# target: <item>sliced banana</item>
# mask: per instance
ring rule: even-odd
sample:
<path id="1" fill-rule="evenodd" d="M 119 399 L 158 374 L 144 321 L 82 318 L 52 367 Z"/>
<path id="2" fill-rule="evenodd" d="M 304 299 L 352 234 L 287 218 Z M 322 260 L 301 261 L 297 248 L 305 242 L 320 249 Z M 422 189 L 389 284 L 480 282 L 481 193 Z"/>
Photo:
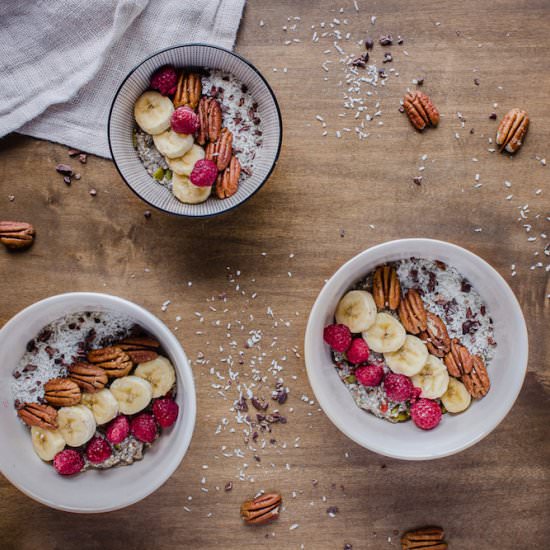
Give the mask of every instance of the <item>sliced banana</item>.
<path id="1" fill-rule="evenodd" d="M 176 158 L 181 157 L 187 153 L 193 147 L 194 139 L 192 135 L 180 134 L 176 133 L 171 128 L 161 133 L 153 136 L 154 143 L 159 152 L 166 157 L 171 158 Z"/>
<path id="2" fill-rule="evenodd" d="M 136 414 L 148 406 L 153 396 L 153 389 L 150 383 L 146 380 L 138 376 L 131 375 L 117 379 L 111 384 L 110 389 L 112 393 L 118 402 L 120 412 L 127 415 Z"/>
<path id="3" fill-rule="evenodd" d="M 134 106 L 134 116 L 137 123 L 144 132 L 153 135 L 159 134 L 170 128 L 171 116 L 174 110 L 174 106 L 171 100 L 157 92 L 153 91 L 148 91 L 141 95 L 137 100 Z"/>
<path id="4" fill-rule="evenodd" d="M 81 403 L 92 411 L 96 422 L 99 426 L 105 424 L 117 416 L 119 409 L 118 401 L 110 390 L 105 388 L 95 393 L 83 393 L 81 399 Z"/>
<path id="5" fill-rule="evenodd" d="M 148 381 L 151 385 L 153 389 L 153 397 L 156 398 L 166 395 L 174 385 L 176 380 L 175 370 L 170 361 L 166 357 L 160 356 L 155 359 L 147 362 L 142 363 L 135 369 L 135 375 Z"/>
<path id="6" fill-rule="evenodd" d="M 31 436 L 33 447 L 37 455 L 44 461 L 50 461 L 54 459 L 55 455 L 63 450 L 66 444 L 65 440 L 59 431 L 60 430 L 48 430 L 35 426 L 31 426 Z"/>
<path id="7" fill-rule="evenodd" d="M 380 353 L 384 353 L 396 351 L 403 346 L 406 336 L 406 332 L 402 324 L 396 318 L 389 314 L 383 312 L 377 314 L 373 325 L 366 331 L 361 334 L 371 350 Z"/>
<path id="8" fill-rule="evenodd" d="M 95 433 L 96 429 L 96 422 L 90 409 L 83 405 L 74 405 L 76 406 L 64 407 L 58 410 L 57 420 L 60 433 L 68 446 L 77 447 L 82 445 L 91 439 Z"/>
<path id="9" fill-rule="evenodd" d="M 447 390 L 449 382 L 449 377 L 447 369 L 443 362 L 438 358 L 430 354 L 425 364 L 419 372 L 411 378 L 413 385 L 421 389 L 421 397 L 431 399 L 436 399 L 442 396 Z"/>
<path id="10" fill-rule="evenodd" d="M 449 380 L 447 391 L 441 396 L 441 401 L 447 410 L 452 413 L 459 413 L 467 409 L 471 402 L 471 397 L 464 384 L 455 378 L 451 377 Z"/>
<path id="11" fill-rule="evenodd" d="M 181 157 L 177 158 L 167 158 L 165 159 L 170 169 L 176 174 L 189 176 L 191 173 L 196 162 L 205 158 L 205 150 L 200 146 L 194 143 L 190 150 Z"/>
<path id="12" fill-rule="evenodd" d="M 196 204 L 201 203 L 207 200 L 211 194 L 212 187 L 203 187 L 197 186 L 191 183 L 188 177 L 180 174 L 174 173 L 172 179 L 172 191 L 175 197 L 181 202 L 189 204 Z"/>
<path id="13" fill-rule="evenodd" d="M 388 366 L 394 373 L 403 374 L 407 376 L 413 376 L 419 372 L 425 364 L 428 358 L 428 350 L 424 342 L 415 336 L 407 335 L 403 346 L 395 352 L 390 352 L 383 354 Z"/>
<path id="14" fill-rule="evenodd" d="M 358 290 L 354 290 L 346 293 L 339 302 L 336 310 L 335 317 L 337 323 L 346 325 L 352 333 L 360 333 L 369 329 L 375 321 L 377 310 L 372 294 L 366 291 Z"/>

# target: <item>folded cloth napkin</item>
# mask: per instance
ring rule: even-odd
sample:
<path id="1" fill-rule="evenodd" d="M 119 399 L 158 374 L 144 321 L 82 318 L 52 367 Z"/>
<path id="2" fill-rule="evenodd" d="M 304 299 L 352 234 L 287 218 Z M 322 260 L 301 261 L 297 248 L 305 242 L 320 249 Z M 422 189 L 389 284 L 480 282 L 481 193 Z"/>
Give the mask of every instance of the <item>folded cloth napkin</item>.
<path id="1" fill-rule="evenodd" d="M 107 120 L 112 99 L 122 80 L 133 67 L 157 50 L 188 42 L 206 42 L 229 48 L 233 47 L 245 0 L 1 0 L 0 5 L 0 107 L 0 137 L 16 130 L 20 133 L 65 144 L 77 149 L 110 158 L 107 139 Z"/>

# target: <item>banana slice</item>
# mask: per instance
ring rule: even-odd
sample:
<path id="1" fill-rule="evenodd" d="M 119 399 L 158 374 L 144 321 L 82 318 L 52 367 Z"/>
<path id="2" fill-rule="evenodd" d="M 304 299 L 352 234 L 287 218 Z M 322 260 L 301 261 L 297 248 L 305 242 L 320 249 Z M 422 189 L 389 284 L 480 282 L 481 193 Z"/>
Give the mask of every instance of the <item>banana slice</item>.
<path id="1" fill-rule="evenodd" d="M 374 324 L 377 312 L 377 309 L 372 295 L 368 291 L 354 290 L 346 293 L 339 302 L 336 310 L 335 317 L 337 323 L 346 325 L 352 333 L 359 333 L 367 330 Z"/>
<path id="2" fill-rule="evenodd" d="M 172 191 L 175 197 L 181 202 L 189 204 L 196 204 L 201 203 L 207 200 L 211 194 L 212 187 L 200 187 L 192 184 L 187 176 L 174 173 L 172 179 Z"/>
<path id="3" fill-rule="evenodd" d="M 59 409 L 57 419 L 60 433 L 68 446 L 77 447 L 82 445 L 91 439 L 95 433 L 96 429 L 96 423 L 93 415 L 90 409 L 83 405 L 76 405 Z"/>
<path id="4" fill-rule="evenodd" d="M 418 373 L 425 364 L 428 358 L 428 351 L 424 342 L 415 336 L 407 335 L 403 346 L 395 352 L 388 352 L 383 355 L 388 366 L 394 373 L 403 374 L 410 377 Z"/>
<path id="5" fill-rule="evenodd" d="M 135 375 L 148 381 L 151 385 L 153 389 L 153 397 L 156 398 L 166 395 L 174 385 L 176 380 L 175 370 L 170 361 L 166 357 L 160 356 L 153 360 L 139 364 L 135 371 Z"/>
<path id="6" fill-rule="evenodd" d="M 447 390 L 441 397 L 441 401 L 447 410 L 452 413 L 459 413 L 467 409 L 471 402 L 471 397 L 464 384 L 455 378 L 450 377 Z"/>
<path id="7" fill-rule="evenodd" d="M 171 128 L 161 133 L 153 136 L 154 143 L 159 152 L 166 157 L 171 158 L 176 158 L 181 157 L 191 150 L 194 142 L 194 139 L 192 135 L 180 134 L 176 133 Z"/>
<path id="8" fill-rule="evenodd" d="M 120 412 L 127 415 L 136 414 L 148 406 L 152 398 L 153 390 L 151 384 L 146 380 L 138 376 L 131 375 L 117 379 L 111 384 L 110 389 L 112 393 L 118 402 Z"/>
<path id="9" fill-rule="evenodd" d="M 58 430 L 48 430 L 35 426 L 31 426 L 31 436 L 33 447 L 37 455 L 44 461 L 50 461 L 54 459 L 55 455 L 63 450 L 66 444 L 65 440 Z"/>
<path id="10" fill-rule="evenodd" d="M 109 389 L 105 388 L 95 393 L 83 393 L 81 399 L 81 404 L 89 408 L 92 412 L 96 422 L 99 426 L 105 424 L 117 416 L 119 409 L 118 401 Z"/>
<path id="11" fill-rule="evenodd" d="M 134 116 L 137 123 L 144 132 L 153 135 L 159 134 L 170 128 L 170 122 L 174 107 L 172 101 L 168 98 L 155 91 L 148 91 L 141 95 L 137 100 L 134 106 Z"/>
<path id="12" fill-rule="evenodd" d="M 205 158 L 205 150 L 200 146 L 194 143 L 191 149 L 181 157 L 177 158 L 167 158 L 165 159 L 170 169 L 176 174 L 189 176 L 191 173 L 196 162 Z"/>
<path id="13" fill-rule="evenodd" d="M 421 389 L 421 397 L 431 399 L 436 399 L 442 396 L 447 390 L 449 382 L 449 375 L 446 367 L 440 359 L 430 354 L 425 364 L 419 372 L 411 378 L 413 385 Z"/>
<path id="14" fill-rule="evenodd" d="M 403 346 L 406 336 L 406 332 L 402 324 L 390 314 L 381 312 L 377 314 L 373 325 L 366 331 L 362 335 L 371 350 L 380 353 L 384 353 L 396 351 Z"/>

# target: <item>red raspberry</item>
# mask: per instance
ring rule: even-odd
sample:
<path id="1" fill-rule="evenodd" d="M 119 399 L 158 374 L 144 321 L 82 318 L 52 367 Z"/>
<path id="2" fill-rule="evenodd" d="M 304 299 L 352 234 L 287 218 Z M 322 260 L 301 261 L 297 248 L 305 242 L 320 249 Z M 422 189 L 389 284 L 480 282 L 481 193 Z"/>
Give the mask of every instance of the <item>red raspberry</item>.
<path id="1" fill-rule="evenodd" d="M 381 382 L 384 375 L 384 371 L 381 365 L 374 364 L 364 366 L 360 367 L 355 370 L 355 374 L 356 378 L 362 385 L 370 387 L 374 387 L 379 386 Z"/>
<path id="2" fill-rule="evenodd" d="M 107 442 L 103 438 L 99 437 L 95 437 L 90 440 L 87 446 L 86 451 L 86 455 L 89 461 L 95 464 L 102 463 L 110 457 L 112 453 L 111 448 Z"/>
<path id="3" fill-rule="evenodd" d="M 143 442 L 149 443 L 153 442 L 157 435 L 157 426 L 154 418 L 151 414 L 143 413 L 132 419 L 130 426 L 131 433 L 139 440 Z"/>
<path id="4" fill-rule="evenodd" d="M 331 348 L 333 350 L 337 352 L 346 352 L 350 346 L 352 339 L 351 333 L 348 327 L 342 324 L 333 324 L 325 327 L 323 335 L 324 340 Z"/>
<path id="5" fill-rule="evenodd" d="M 122 442 L 128 436 L 130 429 L 130 425 L 127 417 L 123 415 L 119 415 L 109 423 L 106 429 L 106 436 L 107 440 L 114 444 L 118 444 Z"/>
<path id="6" fill-rule="evenodd" d="M 156 400 L 153 404 L 153 413 L 159 425 L 164 428 L 170 427 L 174 424 L 178 416 L 179 411 L 179 407 L 173 399 L 167 398 L 162 398 Z"/>
<path id="7" fill-rule="evenodd" d="M 54 458 L 53 465 L 57 472 L 62 475 L 72 475 L 80 472 L 84 466 L 84 460 L 80 453 L 71 449 L 65 449 L 57 454 Z"/>
<path id="8" fill-rule="evenodd" d="M 367 362 L 369 358 L 370 351 L 368 346 L 365 341 L 361 337 L 353 339 L 349 348 L 346 354 L 348 361 L 353 364 L 357 364 Z"/>
<path id="9" fill-rule="evenodd" d="M 204 187 L 212 186 L 216 180 L 218 172 L 216 165 L 212 160 L 202 159 L 196 162 L 190 175 L 190 180 L 195 186 Z"/>
<path id="10" fill-rule="evenodd" d="M 178 80 L 176 71 L 174 67 L 170 65 L 165 65 L 158 69 L 152 76 L 150 82 L 150 88 L 159 91 L 162 95 L 166 96 L 174 94 L 176 90 Z"/>
<path id="11" fill-rule="evenodd" d="M 198 115 L 190 108 L 186 106 L 175 109 L 171 116 L 171 127 L 174 132 L 184 134 L 194 134 L 199 128 L 200 124 Z"/>
<path id="12" fill-rule="evenodd" d="M 413 422 L 420 428 L 424 430 L 430 430 L 436 427 L 440 422 L 442 415 L 441 409 L 438 403 L 432 399 L 421 398 L 412 405 L 410 411 Z"/>
<path id="13" fill-rule="evenodd" d="M 402 374 L 388 373 L 384 379 L 384 389 L 389 399 L 394 402 L 403 402 L 411 398 L 414 391 L 414 387 L 411 380 L 406 376 Z"/>

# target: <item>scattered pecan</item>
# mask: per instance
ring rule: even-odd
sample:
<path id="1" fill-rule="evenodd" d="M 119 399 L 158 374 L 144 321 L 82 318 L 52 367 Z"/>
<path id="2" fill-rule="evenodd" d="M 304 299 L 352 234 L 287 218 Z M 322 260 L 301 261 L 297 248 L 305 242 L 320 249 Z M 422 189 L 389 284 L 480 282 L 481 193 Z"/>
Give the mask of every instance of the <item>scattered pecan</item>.
<path id="1" fill-rule="evenodd" d="M 472 357 L 472 369 L 469 374 L 465 374 L 462 378 L 464 384 L 470 395 L 476 399 L 479 399 L 485 396 L 488 392 L 490 388 L 490 382 L 486 368 L 482 357 L 476 355 Z"/>
<path id="2" fill-rule="evenodd" d="M 402 298 L 399 304 L 398 311 L 400 319 L 405 329 L 412 334 L 418 334 L 427 329 L 427 314 L 420 296 L 416 290 L 410 289 Z"/>
<path id="3" fill-rule="evenodd" d="M 373 294 L 376 305 L 379 309 L 389 308 L 391 310 L 396 310 L 399 305 L 401 298 L 401 286 L 394 267 L 386 266 L 377 267 L 373 280 Z"/>
<path id="4" fill-rule="evenodd" d="M 245 523 L 253 525 L 263 524 L 269 522 L 278 518 L 279 514 L 279 508 L 282 502 L 282 496 L 278 493 L 267 493 L 253 499 L 243 502 L 240 509 L 241 517 Z"/>
<path id="5" fill-rule="evenodd" d="M 500 146 L 500 151 L 505 150 L 510 153 L 515 153 L 521 146 L 524 138 L 528 129 L 529 121 L 529 117 L 526 111 L 516 108 L 514 108 L 505 115 L 498 127 L 496 137 L 496 144 Z"/>
<path id="6" fill-rule="evenodd" d="M 51 405 L 59 407 L 70 406 L 78 404 L 81 399 L 81 389 L 76 382 L 68 378 L 56 378 L 48 381 L 44 386 L 44 398 Z"/>
<path id="7" fill-rule="evenodd" d="M 403 105 L 408 116 L 411 122 L 416 129 L 421 131 L 430 126 L 434 127 L 438 125 L 440 117 L 438 111 L 428 96 L 422 92 L 418 91 L 407 93 L 404 99 Z"/>
<path id="8" fill-rule="evenodd" d="M 128 354 L 119 347 L 113 346 L 91 351 L 86 355 L 89 362 L 102 368 L 109 377 L 119 378 L 127 375 L 133 367 L 133 363 Z"/>
<path id="9" fill-rule="evenodd" d="M 25 403 L 17 412 L 21 419 L 29 426 L 35 426 L 46 429 L 57 429 L 57 410 L 51 406 L 34 403 Z"/>
<path id="10" fill-rule="evenodd" d="M 201 97 L 202 89 L 201 79 L 200 75 L 193 73 L 182 73 L 179 77 L 176 90 L 173 101 L 175 108 L 183 106 L 188 106 L 193 109 L 195 109 L 199 103 Z"/>
<path id="11" fill-rule="evenodd" d="M 451 343 L 450 352 L 447 353 L 444 358 L 444 362 L 450 375 L 459 378 L 471 372 L 473 365 L 472 357 L 466 347 L 461 344 L 458 339 L 454 338 Z"/>
<path id="12" fill-rule="evenodd" d="M 220 133 L 219 137 L 215 142 L 211 142 L 207 145 L 205 153 L 206 159 L 211 160 L 216 163 L 219 172 L 224 170 L 228 167 L 232 157 L 232 151 L 233 133 L 226 128 L 223 128 Z"/>
<path id="13" fill-rule="evenodd" d="M 81 389 L 83 391 L 90 393 L 94 393 L 104 388 L 108 381 L 107 375 L 101 367 L 80 362 L 74 364 L 69 367 L 69 378 L 75 382 Z"/>
<path id="14" fill-rule="evenodd" d="M 401 538 L 401 542 L 402 550 L 422 549 L 437 550 L 444 550 L 448 548 L 448 544 L 444 541 L 445 535 L 443 529 L 439 527 L 426 527 L 406 532 Z"/>
<path id="15" fill-rule="evenodd" d="M 426 330 L 421 332 L 419 336 L 426 344 L 430 353 L 438 357 L 443 358 L 450 351 L 451 343 L 446 326 L 440 317 L 430 312 L 427 312 L 427 326 Z"/>
<path id="16" fill-rule="evenodd" d="M 0 241 L 9 249 L 24 249 L 30 247 L 33 243 L 35 231 L 32 225 L 26 222 L 0 221 Z"/>
<path id="17" fill-rule="evenodd" d="M 153 339 L 144 337 L 142 338 L 128 338 L 116 344 L 116 346 L 123 350 L 129 357 L 134 364 L 138 364 L 156 359 L 159 356 L 157 351 L 160 346 L 159 342 Z"/>
<path id="18" fill-rule="evenodd" d="M 233 195 L 237 192 L 241 170 L 241 166 L 237 157 L 233 156 L 229 165 L 223 172 L 219 173 L 216 181 L 215 188 L 216 195 L 221 199 L 227 198 Z"/>

